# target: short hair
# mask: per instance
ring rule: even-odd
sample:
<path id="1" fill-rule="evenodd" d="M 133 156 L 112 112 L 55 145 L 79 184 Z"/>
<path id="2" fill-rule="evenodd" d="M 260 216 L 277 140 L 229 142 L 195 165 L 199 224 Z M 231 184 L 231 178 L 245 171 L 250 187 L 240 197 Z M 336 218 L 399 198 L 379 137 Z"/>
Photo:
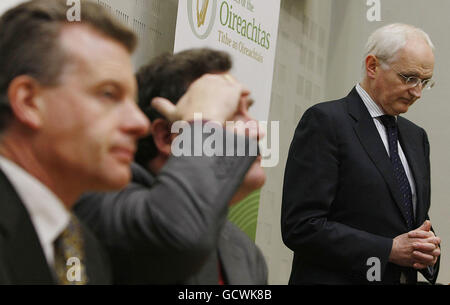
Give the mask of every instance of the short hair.
<path id="1" fill-rule="evenodd" d="M 164 54 L 156 58 L 147 65 L 141 68 L 136 75 L 138 86 L 138 103 L 140 108 L 151 121 L 162 117 L 155 109 L 150 106 L 151 100 L 155 97 L 163 97 L 176 104 L 195 80 L 208 73 L 221 73 L 229 71 L 232 67 L 232 62 L 230 56 L 225 52 L 204 48 L 183 51 L 173 55 L 169 53 Z M 146 168 L 149 161 L 156 157 L 158 151 L 151 135 L 143 138 L 138 141 L 138 148 L 135 157 L 136 162 Z"/>
<path id="2" fill-rule="evenodd" d="M 375 55 L 383 64 L 391 64 L 396 58 L 397 53 L 405 46 L 409 39 L 416 37 L 420 37 L 429 45 L 432 50 L 434 50 L 434 46 L 428 34 L 421 29 L 410 25 L 399 23 L 394 23 L 382 27 L 374 31 L 369 37 L 365 47 L 365 52 L 363 60 L 363 75 L 365 75 L 365 59 L 370 54 Z"/>
<path id="3" fill-rule="evenodd" d="M 60 33 L 64 25 L 71 24 L 68 20 L 67 13 L 70 7 L 66 4 L 66 0 L 32 0 L 11 8 L 0 17 L 0 130 L 6 127 L 8 119 L 12 117 L 7 94 L 8 88 L 12 80 L 21 75 L 29 75 L 44 85 L 51 86 L 58 85 L 60 77 L 69 58 L 65 54 L 59 42 Z M 107 10 L 100 5 L 87 1 L 81 1 L 80 6 L 80 21 L 73 24 L 86 24 L 108 37 L 114 39 L 125 47 L 131 54 L 134 50 L 138 41 L 135 34 L 124 25 L 111 16 Z"/>

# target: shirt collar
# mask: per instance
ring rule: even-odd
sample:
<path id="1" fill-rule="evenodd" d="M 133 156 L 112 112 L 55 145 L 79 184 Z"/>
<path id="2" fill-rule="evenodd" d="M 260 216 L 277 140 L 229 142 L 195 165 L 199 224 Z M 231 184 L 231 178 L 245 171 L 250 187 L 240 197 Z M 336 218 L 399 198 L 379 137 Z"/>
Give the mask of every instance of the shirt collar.
<path id="1" fill-rule="evenodd" d="M 386 114 L 385 113 L 384 110 L 380 107 L 375 102 L 365 90 L 361 87 L 359 83 L 356 85 L 356 89 L 364 104 L 368 110 L 372 118 L 376 118 Z"/>
<path id="2" fill-rule="evenodd" d="M 42 245 L 52 244 L 66 227 L 70 220 L 70 213 L 65 207 L 60 199 L 42 183 L 37 179 L 28 173 L 18 165 L 2 156 L 0 156 L 0 167 L 8 178 L 18 194 L 27 210 L 30 215 L 31 219 Z"/>

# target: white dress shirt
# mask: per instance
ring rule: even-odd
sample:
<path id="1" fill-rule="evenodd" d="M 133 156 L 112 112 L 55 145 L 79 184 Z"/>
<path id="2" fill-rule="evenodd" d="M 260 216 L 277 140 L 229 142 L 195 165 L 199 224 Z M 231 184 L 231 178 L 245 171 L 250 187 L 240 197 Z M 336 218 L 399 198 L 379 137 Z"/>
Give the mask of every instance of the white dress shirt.
<path id="1" fill-rule="evenodd" d="M 57 238 L 67 226 L 70 220 L 70 214 L 61 201 L 57 196 L 38 180 L 16 164 L 0 155 L 0 167 L 11 183 L 17 192 L 30 216 L 49 266 L 53 269 L 54 261 L 54 242 Z"/>
<path id="2" fill-rule="evenodd" d="M 386 113 L 378 106 L 364 89 L 363 89 L 358 82 L 356 86 L 357 91 L 364 103 L 373 119 L 375 125 L 387 151 L 388 155 L 390 155 L 389 149 L 389 145 L 385 126 L 384 126 L 379 117 Z M 398 145 L 398 151 L 401 162 L 404 168 L 411 188 L 412 196 L 412 200 L 414 215 L 416 214 L 416 205 L 417 199 L 415 185 L 413 176 L 406 158 L 399 141 L 397 141 Z"/>

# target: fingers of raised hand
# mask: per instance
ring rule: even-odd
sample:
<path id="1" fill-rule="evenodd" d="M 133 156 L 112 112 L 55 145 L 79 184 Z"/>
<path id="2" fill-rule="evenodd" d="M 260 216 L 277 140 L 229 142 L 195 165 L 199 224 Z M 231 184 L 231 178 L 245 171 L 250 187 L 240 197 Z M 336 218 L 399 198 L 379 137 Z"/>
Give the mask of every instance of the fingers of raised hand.
<path id="1" fill-rule="evenodd" d="M 180 119 L 180 116 L 177 109 L 175 105 L 165 98 L 157 97 L 151 101 L 151 106 L 155 109 L 168 120 L 172 122 L 176 121 Z"/>

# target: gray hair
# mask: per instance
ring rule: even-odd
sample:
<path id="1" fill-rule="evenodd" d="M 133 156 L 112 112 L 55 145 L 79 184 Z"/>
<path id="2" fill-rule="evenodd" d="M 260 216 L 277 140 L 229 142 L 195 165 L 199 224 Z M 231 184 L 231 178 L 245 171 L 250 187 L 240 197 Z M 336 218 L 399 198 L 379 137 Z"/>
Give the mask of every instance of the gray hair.
<path id="1" fill-rule="evenodd" d="M 414 37 L 418 37 L 423 39 L 428 44 L 432 50 L 434 50 L 434 46 L 428 34 L 421 29 L 410 25 L 398 23 L 394 23 L 382 27 L 374 31 L 369 37 L 365 47 L 365 53 L 363 59 L 363 74 L 365 77 L 365 60 L 369 54 L 375 55 L 382 63 L 382 67 L 386 69 L 386 64 L 389 64 L 395 61 L 398 51 L 406 45 L 407 41 Z"/>

